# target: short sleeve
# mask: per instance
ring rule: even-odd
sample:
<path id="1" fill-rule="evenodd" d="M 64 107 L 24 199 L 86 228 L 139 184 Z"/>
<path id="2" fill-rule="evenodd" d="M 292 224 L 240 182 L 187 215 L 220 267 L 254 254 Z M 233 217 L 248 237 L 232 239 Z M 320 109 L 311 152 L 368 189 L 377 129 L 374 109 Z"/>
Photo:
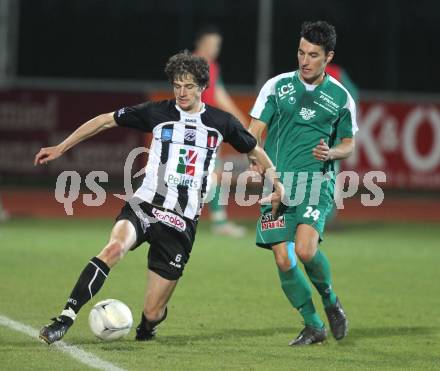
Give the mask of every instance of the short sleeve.
<path id="1" fill-rule="evenodd" d="M 118 126 L 125 127 L 133 128 L 139 130 L 143 132 L 151 132 L 153 128 L 151 117 L 151 110 L 152 102 L 146 102 L 138 105 L 121 108 L 114 113 L 114 119 Z"/>
<path id="2" fill-rule="evenodd" d="M 274 79 L 269 79 L 265 84 L 260 91 L 260 92 L 253 107 L 250 112 L 250 116 L 263 122 L 269 125 L 276 112 L 275 87 Z"/>
<path id="3" fill-rule="evenodd" d="M 352 138 L 358 130 L 356 118 L 356 108 L 355 103 L 352 97 L 347 93 L 347 101 L 344 107 L 341 109 L 339 121 L 337 127 L 337 134 L 336 132 L 338 138 Z"/>
<path id="4" fill-rule="evenodd" d="M 230 117 L 228 124 L 226 128 L 224 138 L 224 142 L 231 144 L 234 149 L 241 153 L 248 153 L 256 147 L 257 143 L 256 139 L 252 135 L 233 115 L 229 115 Z"/>

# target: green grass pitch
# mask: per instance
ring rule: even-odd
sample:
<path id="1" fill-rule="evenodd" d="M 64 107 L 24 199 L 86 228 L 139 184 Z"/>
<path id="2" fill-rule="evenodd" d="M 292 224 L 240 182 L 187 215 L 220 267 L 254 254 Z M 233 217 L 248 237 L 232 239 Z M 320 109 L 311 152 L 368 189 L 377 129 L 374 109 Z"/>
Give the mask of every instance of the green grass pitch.
<path id="1" fill-rule="evenodd" d="M 330 258 L 335 279 L 335 288 L 349 316 L 350 335 L 340 343 L 332 339 L 321 345 L 299 348 L 287 347 L 288 341 L 295 337 L 302 327 L 299 315 L 291 309 L 279 286 L 272 253 L 254 246 L 252 232 L 242 241 L 210 235 L 207 224 L 201 223 L 189 265 L 169 305 L 169 317 L 160 327 L 156 341 L 140 344 L 133 340 L 134 330 L 123 340 L 105 344 L 92 336 L 86 319 L 93 303 L 106 298 L 117 298 L 128 304 L 132 310 L 136 324 L 139 320 L 145 284 L 146 247 L 142 246 L 127 256 L 111 273 L 103 289 L 82 311 L 76 323 L 64 340 L 126 370 L 273 370 L 440 369 L 440 227 L 433 224 L 383 224 L 349 225 L 344 230 L 327 234 L 322 247 Z M 41 220 L 13 220 L 0 225 L 0 314 L 38 329 L 60 311 L 80 271 L 91 256 L 95 255 L 106 242 L 113 221 Z M 87 366 L 27 336 L 0 325 L 0 370 L 84 370 Z M 325 316 L 319 298 L 315 295 L 318 311 Z"/>

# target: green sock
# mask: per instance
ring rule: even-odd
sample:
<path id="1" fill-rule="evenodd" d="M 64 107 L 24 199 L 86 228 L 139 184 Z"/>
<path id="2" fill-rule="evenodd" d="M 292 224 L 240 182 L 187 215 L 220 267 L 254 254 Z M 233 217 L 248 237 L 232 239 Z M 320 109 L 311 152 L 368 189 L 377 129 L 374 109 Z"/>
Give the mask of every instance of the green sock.
<path id="1" fill-rule="evenodd" d="M 324 306 L 327 307 L 336 303 L 336 295 L 332 287 L 332 282 L 331 275 L 330 264 L 327 258 L 324 253 L 318 250 L 314 257 L 308 262 L 303 263 L 308 276 L 314 285 L 321 296 Z"/>
<path id="2" fill-rule="evenodd" d="M 211 219 L 214 223 L 218 225 L 223 224 L 226 222 L 227 218 L 225 209 L 223 205 L 220 205 L 220 187 L 216 185 L 215 193 L 213 198 L 209 204 L 211 215 Z"/>
<path id="3" fill-rule="evenodd" d="M 286 272 L 284 272 L 279 269 L 278 270 L 282 288 L 286 296 L 294 308 L 295 307 L 299 311 L 304 320 L 305 325 L 308 325 L 317 328 L 323 328 L 324 324 L 315 309 L 311 296 L 311 288 L 306 278 L 300 268 L 296 265 Z"/>

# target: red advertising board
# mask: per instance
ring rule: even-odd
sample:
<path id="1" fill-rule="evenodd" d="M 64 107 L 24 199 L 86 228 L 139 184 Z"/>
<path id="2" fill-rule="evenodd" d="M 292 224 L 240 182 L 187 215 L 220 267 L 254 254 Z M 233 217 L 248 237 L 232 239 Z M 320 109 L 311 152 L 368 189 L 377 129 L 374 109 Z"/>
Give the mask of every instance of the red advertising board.
<path id="1" fill-rule="evenodd" d="M 359 116 L 359 131 L 356 137 L 356 148 L 354 153 L 343 165 L 360 173 L 360 175 L 372 170 L 384 170 L 388 180 L 382 185 L 389 188 L 414 189 L 440 189 L 440 103 L 433 103 L 427 104 L 415 102 L 384 102 L 378 101 L 361 102 Z"/>
<path id="2" fill-rule="evenodd" d="M 26 175 L 38 176 L 57 175 L 64 170 L 75 170 L 81 172 L 96 170 L 106 171 L 110 176 L 122 176 L 125 161 L 131 149 L 145 144 L 145 136 L 135 131 L 124 129 L 115 129 L 100 134 L 90 141 L 79 144 L 76 149 L 45 167 L 33 167 L 33 156 L 42 147 L 56 144 L 63 139 L 81 123 L 101 113 L 115 110 L 123 106 L 135 104 L 145 100 L 145 95 L 132 93 L 103 93 L 31 90 L 11 90 L 0 92 L 0 173 L 2 177 Z M 418 100 L 393 101 L 384 101 L 379 97 L 375 100 L 363 101 L 360 105 L 358 119 L 359 132 L 356 137 L 356 148 L 354 154 L 342 164 L 344 168 L 357 171 L 361 176 L 371 170 L 379 170 L 385 172 L 387 180 L 381 187 L 407 189 L 440 189 L 440 102 L 422 103 Z M 254 95 L 241 95 L 233 98 L 244 112 L 248 112 L 255 99 Z M 227 160 L 237 159 L 235 152 L 226 146 L 222 153 Z M 159 98 L 155 92 L 151 97 Z"/>
<path id="3" fill-rule="evenodd" d="M 119 93 L 104 93 L 28 90 L 10 90 L 0 92 L 0 173 L 3 179 L 9 176 L 33 175 L 37 178 L 49 175 L 56 175 L 65 170 L 73 170 L 86 173 L 92 170 L 100 170 L 108 172 L 112 176 L 122 176 L 125 160 L 130 150 L 143 144 L 143 137 L 139 132 L 120 128 L 101 133 L 92 140 L 81 143 L 74 150 L 68 152 L 58 160 L 44 167 L 34 167 L 33 158 L 40 148 L 57 144 L 66 137 L 82 123 L 101 113 L 110 112 L 123 106 L 136 104 L 145 100 L 145 96 L 141 94 Z"/>
<path id="4" fill-rule="evenodd" d="M 425 190 L 440 190 L 440 101 L 425 103 L 421 103 L 420 98 L 391 101 L 378 98 L 360 102 L 358 109 L 358 122 L 359 130 L 356 136 L 356 146 L 354 154 L 343 163 L 343 168 L 357 171 L 361 177 L 370 170 L 379 170 L 385 172 L 387 179 L 386 183 L 381 183 L 381 187 L 400 189 Z M 241 96 L 233 97 L 243 112 L 249 112 L 255 100 L 254 96 Z"/>

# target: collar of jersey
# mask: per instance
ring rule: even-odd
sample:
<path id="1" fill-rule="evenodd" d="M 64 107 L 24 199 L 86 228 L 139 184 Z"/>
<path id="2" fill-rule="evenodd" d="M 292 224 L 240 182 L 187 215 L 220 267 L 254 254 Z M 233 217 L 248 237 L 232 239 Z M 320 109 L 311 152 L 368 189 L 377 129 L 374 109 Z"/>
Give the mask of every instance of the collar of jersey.
<path id="1" fill-rule="evenodd" d="M 183 110 L 176 104 L 175 105 L 176 109 L 181 113 L 187 116 L 198 116 L 205 112 L 206 108 L 205 103 L 202 102 L 202 107 L 200 111 L 193 113 L 189 113 Z"/>
<path id="2" fill-rule="evenodd" d="M 317 85 L 309 84 L 304 81 L 300 78 L 300 72 L 301 71 L 297 70 L 295 76 L 299 81 L 299 82 L 303 84 L 307 92 L 308 91 L 315 91 L 317 87 L 322 86 L 320 87 L 324 87 L 327 83 L 329 79 L 328 75 L 326 72 L 323 81 L 319 84 Z M 314 86 L 313 90 L 308 88 L 312 86 Z"/>

